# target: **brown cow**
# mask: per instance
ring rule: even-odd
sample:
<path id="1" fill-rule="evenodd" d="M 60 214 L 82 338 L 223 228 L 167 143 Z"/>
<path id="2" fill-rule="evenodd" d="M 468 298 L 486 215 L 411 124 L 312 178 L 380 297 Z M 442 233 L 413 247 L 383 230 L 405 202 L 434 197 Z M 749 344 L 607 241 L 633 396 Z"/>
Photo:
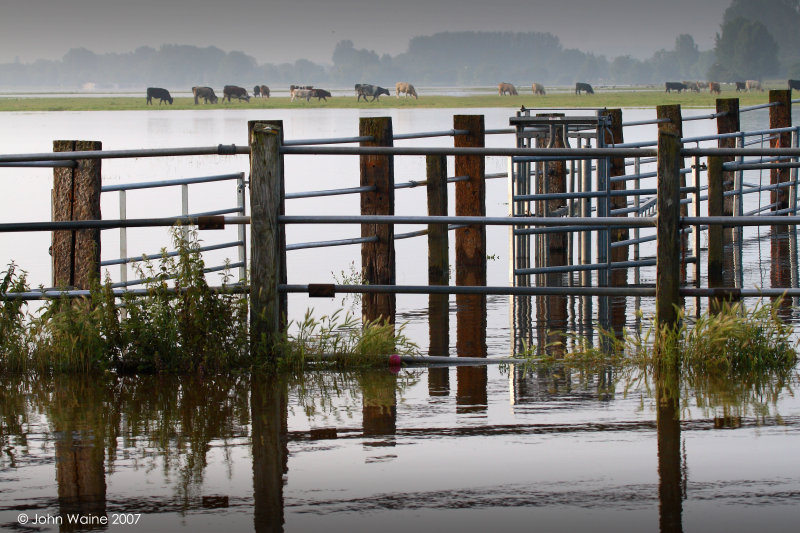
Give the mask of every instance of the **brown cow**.
<path id="1" fill-rule="evenodd" d="M 417 99 L 419 98 L 413 85 L 407 82 L 396 82 L 396 97 L 399 98 L 399 93 L 404 93 L 407 98 L 410 95 Z"/>
<path id="2" fill-rule="evenodd" d="M 518 95 L 518 92 L 513 84 L 509 83 L 501 82 L 503 83 L 498 84 L 498 92 L 500 96 L 506 95 Z"/>
<path id="3" fill-rule="evenodd" d="M 748 80 L 744 83 L 746 83 L 746 88 L 748 92 L 750 92 L 754 90 L 757 90 L 763 92 L 764 90 L 762 87 L 761 82 L 757 80 Z"/>
<path id="4" fill-rule="evenodd" d="M 715 94 L 721 94 L 721 88 L 720 83 L 716 82 L 708 82 L 708 85 L 710 93 Z"/>
<path id="5" fill-rule="evenodd" d="M 262 98 L 269 98 L 270 96 L 270 91 L 269 87 L 265 85 L 261 85 L 260 88 L 260 93 Z"/>
<path id="6" fill-rule="evenodd" d="M 546 93 L 543 84 L 537 83 L 533 83 L 532 86 L 532 91 L 534 95 L 545 95 Z"/>

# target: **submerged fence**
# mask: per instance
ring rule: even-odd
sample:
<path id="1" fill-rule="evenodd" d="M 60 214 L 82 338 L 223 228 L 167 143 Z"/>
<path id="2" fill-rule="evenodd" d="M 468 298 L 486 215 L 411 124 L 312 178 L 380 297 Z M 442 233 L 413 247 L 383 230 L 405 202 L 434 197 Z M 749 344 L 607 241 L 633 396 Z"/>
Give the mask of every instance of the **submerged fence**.
<path id="1" fill-rule="evenodd" d="M 105 151 L 76 142 L 54 146 L 54 153 L 0 156 L 0 165 L 54 166 L 54 212 L 53 222 L 0 224 L 0 231 L 53 231 L 53 286 L 60 289 L 2 295 L 6 298 L 43 298 L 85 294 L 87 276 L 103 267 L 143 260 L 143 256 L 128 257 L 124 231 L 130 227 L 196 224 L 202 231 L 239 223 L 238 240 L 201 249 L 238 248 L 238 261 L 229 266 L 244 270 L 249 254 L 250 284 L 231 288 L 250 293 L 252 338 L 269 342 L 287 315 L 287 293 L 305 293 L 313 297 L 330 297 L 338 293 L 361 293 L 363 320 L 395 319 L 395 294 L 428 294 L 430 321 L 447 325 L 448 295 L 456 294 L 459 330 L 474 332 L 458 339 L 460 353 L 485 354 L 485 328 L 475 327 L 476 316 L 485 315 L 486 295 L 514 296 L 515 334 L 530 321 L 531 298 L 545 298 L 536 305 L 550 316 L 563 312 L 567 296 L 584 296 L 591 317 L 591 297 L 599 297 L 601 323 L 610 297 L 655 297 L 658 323 L 673 324 L 684 297 L 730 298 L 800 294 L 798 288 L 747 289 L 729 275 L 723 248 L 741 237 L 740 228 L 751 225 L 785 228 L 800 223 L 797 211 L 798 128 L 791 125 L 790 91 L 770 91 L 770 103 L 740 110 L 737 99 L 718 99 L 715 114 L 682 118 L 680 106 L 658 106 L 656 120 L 624 123 L 619 110 L 600 110 L 589 118 L 546 113 L 535 118 L 527 109 L 511 119 L 512 129 L 485 130 L 483 116 L 455 115 L 452 130 L 394 135 L 389 117 L 361 118 L 358 137 L 284 141 L 282 121 L 250 121 L 248 146 L 145 150 Z M 99 161 L 104 158 L 250 154 L 249 182 L 243 173 L 100 187 Z M 290 250 L 360 244 L 363 284 L 287 283 L 286 254 Z M 360 157 L 360 186 L 284 194 L 284 157 L 323 154 Z M 182 187 L 182 215 L 156 219 L 126 219 L 126 191 L 137 187 Z M 428 285 L 396 285 L 394 241 L 425 235 L 428 241 Z M 236 181 L 236 206 L 204 213 L 188 213 L 188 186 L 194 182 Z M 487 286 L 486 226 L 508 226 L 511 286 Z M 359 194 L 361 215 L 284 215 L 285 200 Z M 344 239 L 286 244 L 285 227 L 297 224 L 359 224 L 361 236 Z M 428 216 L 395 215 L 395 190 L 424 186 L 427 190 Z M 509 217 L 486 217 L 486 180 L 507 177 L 509 192 Z M 426 180 L 394 183 L 394 156 L 426 156 Z M 99 230 L 120 228 L 120 259 L 99 261 Z M 759 108 L 770 108 L 770 128 L 755 132 L 740 132 L 739 114 Z M 682 123 L 687 120 L 717 120 L 718 135 L 691 138 L 682 136 Z M 99 194 L 117 191 L 120 197 L 120 220 L 99 220 Z M 657 141 L 624 144 L 624 127 L 658 125 Z M 394 147 L 394 140 L 453 136 L 453 147 Z M 509 157 L 509 174 L 486 175 L 485 157 Z M 485 135 L 516 134 L 516 147 L 485 148 Z M 770 185 L 746 183 L 744 170 L 770 170 Z M 745 197 L 770 192 L 770 202 L 745 213 Z M 449 234 L 455 232 L 455 286 L 449 285 Z M 642 285 L 639 278 L 640 269 L 656 266 L 656 284 Z M 448 216 L 448 182 L 455 186 L 455 216 Z M 700 231 L 709 231 L 705 270 L 702 263 Z M 395 234 L 397 225 L 427 224 L 427 229 Z M 654 257 L 641 257 L 639 247 L 651 242 L 656 244 Z M 447 337 L 435 347 L 432 336 L 431 355 L 446 355 Z M 127 280 L 121 269 L 118 293 L 143 280 Z M 250 224 L 250 250 L 246 253 L 244 224 Z M 447 176 L 447 156 L 454 157 L 454 176 Z M 250 216 L 246 216 L 246 186 L 249 190 Z M 701 142 L 717 141 L 717 147 L 700 147 Z M 766 139 L 770 147 L 751 146 Z M 695 266 L 690 283 L 687 264 Z M 629 284 L 629 270 L 634 269 L 634 283 Z"/>

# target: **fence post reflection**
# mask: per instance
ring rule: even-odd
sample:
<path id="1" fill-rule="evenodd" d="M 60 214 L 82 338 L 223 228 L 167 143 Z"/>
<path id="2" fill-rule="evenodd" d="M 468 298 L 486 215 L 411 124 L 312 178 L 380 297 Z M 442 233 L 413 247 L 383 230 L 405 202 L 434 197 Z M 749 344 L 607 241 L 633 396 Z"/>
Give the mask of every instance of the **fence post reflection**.
<path id="1" fill-rule="evenodd" d="M 251 379 L 251 409 L 254 501 L 254 524 L 256 533 L 283 532 L 284 517 L 283 504 L 283 480 L 288 471 L 288 388 L 285 380 L 275 377 L 262 376 Z"/>

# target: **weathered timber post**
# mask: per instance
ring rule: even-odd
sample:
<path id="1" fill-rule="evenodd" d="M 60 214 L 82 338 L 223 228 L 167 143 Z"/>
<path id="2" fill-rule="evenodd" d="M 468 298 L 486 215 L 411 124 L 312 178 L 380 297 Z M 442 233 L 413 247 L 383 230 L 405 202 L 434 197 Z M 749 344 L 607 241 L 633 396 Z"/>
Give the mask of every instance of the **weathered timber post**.
<path id="1" fill-rule="evenodd" d="M 360 155 L 360 186 L 375 187 L 375 190 L 361 193 L 361 215 L 394 215 L 394 161 L 392 155 Z M 361 224 L 361 237 L 378 237 L 378 242 L 369 242 L 361 244 L 362 273 L 368 285 L 395 285 L 395 270 L 394 224 Z M 362 319 L 364 323 L 380 320 L 394 323 L 395 319 L 396 299 L 394 294 L 363 294 L 362 299 Z M 373 136 L 373 141 L 363 141 L 359 144 L 364 147 L 393 146 L 392 122 L 390 117 L 361 117 L 359 124 L 359 136 Z"/>
<path id="2" fill-rule="evenodd" d="M 716 109 L 717 113 L 726 113 L 717 117 L 717 126 L 718 134 L 728 134 L 738 132 L 740 128 L 739 98 L 716 99 Z M 729 170 L 723 172 L 723 192 L 734 191 L 735 177 L 736 171 Z M 731 195 L 724 199 L 724 210 L 723 212 L 725 216 L 732 216 L 734 212 L 735 196 Z M 718 139 L 718 148 L 736 148 L 737 139 L 734 137 Z M 723 156 L 722 163 L 732 162 L 735 160 L 735 156 Z"/>
<path id="3" fill-rule="evenodd" d="M 487 277 L 486 262 L 486 227 L 482 225 L 472 225 L 456 230 L 455 252 L 456 256 L 456 284 L 460 286 L 485 286 Z M 486 295 L 457 295 L 457 351 L 460 356 L 486 356 Z M 485 216 L 485 158 L 481 155 L 456 155 L 455 160 L 455 176 L 468 176 L 466 181 L 456 182 L 456 195 L 455 212 L 456 216 Z M 468 130 L 468 134 L 454 136 L 454 147 L 485 147 L 484 117 L 480 115 L 454 115 L 454 130 Z"/>
<path id="4" fill-rule="evenodd" d="M 719 225 L 709 225 L 708 230 L 708 285 L 713 288 L 724 286 L 724 254 L 723 227 Z M 707 160 L 708 190 L 708 216 L 722 216 L 724 211 L 724 202 L 723 193 L 725 189 L 723 165 L 725 158 L 720 156 L 709 156 Z M 715 298 L 711 300 L 709 307 L 713 311 L 719 309 L 720 300 Z"/>
<path id="5" fill-rule="evenodd" d="M 282 139 L 282 123 L 276 122 L 249 121 L 248 125 L 250 150 L 251 274 L 250 305 L 251 353 L 275 358 L 274 343 L 285 319 L 285 308 L 282 309 L 278 284 L 285 281 L 285 233 L 277 218 L 282 214 L 283 196 L 283 162 L 279 152 Z"/>
<path id="6" fill-rule="evenodd" d="M 101 159 L 86 159 L 76 161 L 77 166 L 73 168 L 54 168 L 52 221 L 100 220 L 101 164 Z M 65 288 L 89 289 L 92 280 L 100 280 L 100 229 L 85 229 L 81 230 L 55 231 L 52 235 L 52 282 L 54 287 Z M 102 149 L 102 143 L 97 141 L 84 141 L 58 140 L 53 142 L 53 152 L 74 151 L 93 151 Z"/>
<path id="7" fill-rule="evenodd" d="M 769 90 L 769 102 L 779 104 L 769 108 L 769 129 L 786 128 L 791 127 L 791 117 L 792 107 L 790 90 Z M 789 206 L 789 187 L 784 187 L 779 189 L 772 190 L 770 194 L 770 200 L 772 204 L 778 204 L 773 206 L 773 211 L 786 210 Z M 791 181 L 791 172 L 789 168 L 773 168 L 770 174 L 770 183 L 774 185 Z M 783 132 L 771 136 L 770 147 L 775 148 L 791 148 L 791 132 Z"/>
<path id="8" fill-rule="evenodd" d="M 604 146 L 624 143 L 624 138 L 621 109 L 608 109 L 601 112 L 602 116 L 609 117 L 611 122 L 609 127 L 604 129 Z M 611 181 L 613 177 L 624 176 L 626 172 L 625 157 L 610 157 L 608 165 L 608 186 L 611 191 L 624 191 L 627 187 L 627 181 Z M 611 301 L 610 309 L 611 313 L 611 326 L 618 335 L 622 333 L 627 319 L 626 312 L 626 297 L 613 297 Z M 628 268 L 612 269 L 610 276 L 610 286 L 615 287 L 626 286 L 628 281 Z M 611 247 L 611 262 L 623 262 L 629 260 L 628 246 Z M 610 232 L 610 241 L 612 245 L 617 242 L 624 241 L 629 238 L 629 228 L 612 228 Z M 627 208 L 628 196 L 610 196 L 610 210 Z M 626 214 L 612 216 L 626 217 Z"/>
<path id="9" fill-rule="evenodd" d="M 657 106 L 657 119 L 668 119 L 670 122 L 658 123 L 659 133 L 662 129 L 676 134 L 680 140 L 683 136 L 681 105 L 665 105 L 663 106 Z M 680 259 L 680 281 L 683 282 L 687 279 L 687 264 L 686 260 L 689 254 L 688 247 L 688 234 L 680 229 L 679 237 L 681 254 Z M 686 188 L 686 178 L 685 174 L 679 172 L 679 187 Z M 688 205 L 684 204 L 680 204 L 680 216 L 688 216 Z M 685 167 L 684 157 L 679 156 L 679 171 Z M 687 197 L 687 193 L 680 193 L 680 198 L 682 202 Z"/>
<path id="10" fill-rule="evenodd" d="M 428 285 L 449 285 L 449 241 L 447 224 L 428 224 Z M 445 294 L 430 294 L 429 299 L 429 355 L 444 356 L 449 355 L 449 296 Z M 426 159 L 428 216 L 447 216 L 448 210 L 447 177 L 446 157 L 429 155 Z"/>
<path id="11" fill-rule="evenodd" d="M 659 123 L 658 134 L 657 187 L 657 246 L 656 319 L 658 328 L 675 326 L 678 319 L 678 308 L 682 306 L 679 292 L 681 268 L 680 209 L 680 171 L 682 166 L 681 147 L 681 136 L 673 122 Z M 657 113 L 659 118 L 667 118 L 680 114 L 680 107 L 676 105 L 658 106 Z"/>

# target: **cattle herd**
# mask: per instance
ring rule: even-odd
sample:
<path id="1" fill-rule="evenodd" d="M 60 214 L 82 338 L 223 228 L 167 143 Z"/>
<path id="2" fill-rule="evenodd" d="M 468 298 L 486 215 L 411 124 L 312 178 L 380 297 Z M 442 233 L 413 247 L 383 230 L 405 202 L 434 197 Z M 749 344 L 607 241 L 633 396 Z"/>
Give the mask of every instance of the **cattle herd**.
<path id="1" fill-rule="evenodd" d="M 318 102 L 332 97 L 331 92 L 308 85 L 293 85 L 289 86 L 290 100 L 305 99 L 308 103 L 312 98 L 316 98 Z M 355 85 L 355 93 L 358 101 L 364 100 L 371 102 L 378 100 L 381 95 L 390 95 L 390 91 L 386 88 L 371 84 L 360 83 Z M 204 104 L 217 104 L 220 100 L 212 87 L 196 86 L 192 88 L 195 106 L 199 104 L 202 98 Z M 235 99 L 239 101 L 249 102 L 251 97 L 245 88 L 233 85 L 225 85 L 222 92 L 222 101 Z M 146 91 L 146 104 L 152 104 L 154 99 L 159 99 L 159 104 L 166 103 L 173 104 L 173 99 L 168 90 L 163 88 L 148 87 Z M 407 82 L 397 82 L 396 87 L 396 95 L 398 99 L 401 93 L 407 97 L 412 96 L 417 99 L 418 95 L 413 85 Z M 255 85 L 253 89 L 253 97 L 270 98 L 270 88 L 265 85 Z"/>
<path id="2" fill-rule="evenodd" d="M 665 82 L 665 93 L 700 92 L 707 89 L 711 94 L 721 94 L 721 86 L 720 82 L 703 81 L 689 81 L 669 82 Z M 313 98 L 326 101 L 332 95 L 329 91 L 308 85 L 290 85 L 289 91 L 291 100 L 304 99 L 308 102 Z M 357 101 L 374 102 L 382 95 L 390 96 L 389 89 L 373 84 L 358 83 L 354 85 Z M 199 105 L 201 98 L 205 104 L 218 104 L 219 98 L 211 87 L 191 87 L 195 105 Z M 239 101 L 249 102 L 251 97 L 245 88 L 233 85 L 225 85 L 222 92 L 222 101 L 235 99 Z M 173 99 L 168 90 L 161 88 L 149 87 L 146 91 L 146 104 L 153 104 L 153 99 L 159 99 L 159 105 L 166 103 L 173 104 Z M 759 80 L 734 81 L 736 92 L 745 91 L 765 91 Z M 413 85 L 407 82 L 398 82 L 395 87 L 395 94 L 398 99 L 401 93 L 407 97 L 412 96 L 417 99 L 418 95 Z M 515 85 L 511 83 L 503 82 L 498 84 L 498 94 L 514 96 L 519 94 Z M 254 85 L 252 97 L 270 98 L 270 88 L 265 85 Z M 575 85 L 575 94 L 595 94 L 591 84 L 578 81 Z M 532 95 L 546 95 L 544 84 L 534 82 L 531 86 Z M 800 80 L 789 79 L 788 84 L 790 90 L 800 90 Z"/>

